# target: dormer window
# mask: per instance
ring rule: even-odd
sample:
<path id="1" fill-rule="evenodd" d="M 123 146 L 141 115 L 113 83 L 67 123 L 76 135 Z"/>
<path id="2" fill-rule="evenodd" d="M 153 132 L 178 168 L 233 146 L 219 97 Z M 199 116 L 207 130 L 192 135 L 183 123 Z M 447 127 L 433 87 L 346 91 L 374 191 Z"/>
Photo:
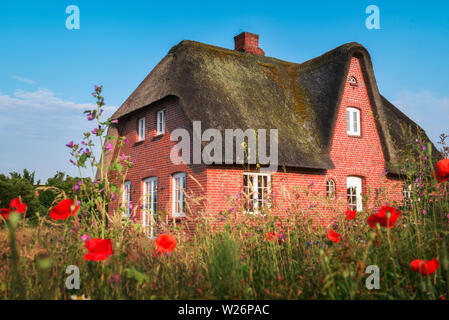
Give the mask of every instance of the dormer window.
<path id="1" fill-rule="evenodd" d="M 360 110 L 356 108 L 350 107 L 349 106 L 346 110 L 347 120 L 347 134 L 350 135 L 356 136 L 360 136 Z"/>
<path id="2" fill-rule="evenodd" d="M 138 141 L 142 141 L 145 140 L 145 118 L 140 118 L 138 121 Z"/>
<path id="3" fill-rule="evenodd" d="M 349 79 L 350 86 L 351 85 L 356 86 L 357 84 L 357 80 L 354 76 L 350 76 Z"/>
<path id="4" fill-rule="evenodd" d="M 161 135 L 165 133 L 165 110 L 161 110 L 157 112 L 157 135 Z"/>

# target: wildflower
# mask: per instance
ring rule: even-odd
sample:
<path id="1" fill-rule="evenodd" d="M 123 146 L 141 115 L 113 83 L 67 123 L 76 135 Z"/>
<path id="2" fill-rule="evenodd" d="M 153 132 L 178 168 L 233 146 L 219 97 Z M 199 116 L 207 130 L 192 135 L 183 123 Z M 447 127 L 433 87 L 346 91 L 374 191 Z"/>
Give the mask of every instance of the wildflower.
<path id="1" fill-rule="evenodd" d="M 106 143 L 105 148 L 107 150 L 111 150 L 112 148 L 112 144 L 110 143 Z"/>
<path id="2" fill-rule="evenodd" d="M 113 283 L 117 283 L 121 282 L 120 274 L 115 274 L 117 275 L 111 275 L 110 280 L 109 278 L 109 282 Z"/>
<path id="3" fill-rule="evenodd" d="M 422 211 L 422 214 L 426 215 L 427 213 L 427 212 L 424 208 Z"/>
<path id="4" fill-rule="evenodd" d="M 438 161 L 436 165 L 436 170 L 434 173 L 434 175 L 439 182 L 444 182 L 448 181 L 449 177 L 449 159 L 443 159 L 439 161 Z"/>
<path id="5" fill-rule="evenodd" d="M 422 145 L 422 150 L 425 151 L 427 149 L 425 145 Z"/>
<path id="6" fill-rule="evenodd" d="M 397 220 L 401 214 L 401 212 L 395 208 L 384 205 L 386 206 L 382 206 L 376 214 L 373 214 L 368 217 L 367 222 L 371 228 L 376 229 L 376 225 L 378 222 L 380 226 L 386 227 L 393 228 Z"/>
<path id="7" fill-rule="evenodd" d="M 118 123 L 118 119 L 114 119 L 113 121 L 112 119 L 112 123 L 118 124 L 116 123 Z"/>
<path id="8" fill-rule="evenodd" d="M 116 200 L 116 197 L 114 193 L 112 193 L 111 196 L 111 200 Z"/>
<path id="9" fill-rule="evenodd" d="M 89 148 L 86 148 L 84 152 L 82 153 L 86 154 L 89 154 L 90 152 Z"/>
<path id="10" fill-rule="evenodd" d="M 336 232 L 332 229 L 330 229 L 328 233 L 326 235 L 327 238 L 333 242 L 335 242 L 340 243 L 341 241 L 340 237 L 342 236 Z"/>
<path id="11" fill-rule="evenodd" d="M 126 155 L 124 154 L 121 155 L 121 160 L 124 161 L 126 160 Z"/>
<path id="12" fill-rule="evenodd" d="M 175 248 L 177 244 L 177 243 L 176 239 L 172 236 L 167 234 L 163 234 L 159 236 L 158 236 L 155 241 L 157 253 L 158 252 L 163 254 L 167 252 L 171 254 Z"/>
<path id="13" fill-rule="evenodd" d="M 72 295 L 71 294 L 71 299 L 74 300 L 90 300 L 90 298 L 89 297 L 85 297 L 84 293 L 82 296 Z"/>
<path id="14" fill-rule="evenodd" d="M 233 213 L 235 212 L 235 208 L 233 207 L 229 210 Z"/>
<path id="15" fill-rule="evenodd" d="M 85 260 L 94 261 L 102 261 L 106 260 L 109 256 L 113 254 L 112 245 L 111 246 L 111 241 L 110 239 L 106 239 L 92 238 L 85 242 L 85 245 L 88 250 L 88 252 L 84 257 Z"/>
<path id="16" fill-rule="evenodd" d="M 92 134 L 97 135 L 99 130 L 99 128 L 94 128 L 91 132 Z"/>
<path id="17" fill-rule="evenodd" d="M 411 261 L 410 266 L 410 270 L 412 271 L 417 272 L 424 276 L 429 275 L 435 272 L 438 267 L 440 263 L 434 258 L 431 260 L 427 261 L 420 259 L 418 259 Z"/>
<path id="18" fill-rule="evenodd" d="M 23 204 L 20 198 L 13 198 L 10 203 L 9 208 L 1 208 L 0 211 L 0 215 L 6 220 L 10 219 L 9 218 L 10 213 L 15 212 L 21 214 L 25 212 L 27 208 L 27 206 L 24 202 Z"/>
<path id="19" fill-rule="evenodd" d="M 86 242 L 92 238 L 87 234 L 85 234 L 80 237 L 83 242 Z"/>
<path id="20" fill-rule="evenodd" d="M 87 118 L 89 122 L 90 121 L 93 120 L 95 117 L 93 113 L 89 113 Z"/>
<path id="21" fill-rule="evenodd" d="M 356 216 L 357 212 L 354 210 L 347 210 L 345 213 L 347 221 L 348 220 L 353 220 Z"/>
<path id="22" fill-rule="evenodd" d="M 270 232 L 266 234 L 266 237 L 268 240 L 273 242 L 277 237 L 278 236 L 277 233 L 271 232 Z"/>
<path id="23" fill-rule="evenodd" d="M 65 199 L 65 200 L 60 201 L 56 206 L 51 209 L 50 213 L 50 217 L 54 220 L 64 220 L 68 218 L 69 216 L 73 216 L 78 210 L 80 206 L 78 205 L 74 206 L 73 212 L 71 208 L 74 205 L 73 200 L 69 199 Z"/>
<path id="24" fill-rule="evenodd" d="M 71 141 L 65 145 L 68 147 L 71 148 L 74 146 L 74 142 L 72 141 Z"/>
<path id="25" fill-rule="evenodd" d="M 124 143 L 128 143 L 129 142 L 128 138 L 125 137 L 124 142 Z"/>
<path id="26" fill-rule="evenodd" d="M 72 188 L 74 191 L 79 191 L 80 189 L 81 184 L 82 186 L 82 180 L 79 180 L 77 184 Z"/>
<path id="27" fill-rule="evenodd" d="M 68 160 L 74 165 L 76 165 L 76 164 L 72 159 Z"/>

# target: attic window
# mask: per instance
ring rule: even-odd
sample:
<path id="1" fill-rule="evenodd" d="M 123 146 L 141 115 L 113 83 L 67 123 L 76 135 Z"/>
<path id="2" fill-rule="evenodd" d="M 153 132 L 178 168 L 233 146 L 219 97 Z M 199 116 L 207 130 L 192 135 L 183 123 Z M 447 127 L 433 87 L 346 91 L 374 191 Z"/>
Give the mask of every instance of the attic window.
<path id="1" fill-rule="evenodd" d="M 357 84 L 357 80 L 354 76 L 350 76 L 349 79 L 350 86 L 351 85 L 356 86 Z"/>
<path id="2" fill-rule="evenodd" d="M 347 134 L 350 135 L 356 136 L 360 136 L 360 113 L 359 109 L 351 107 L 346 108 L 347 120 Z"/>

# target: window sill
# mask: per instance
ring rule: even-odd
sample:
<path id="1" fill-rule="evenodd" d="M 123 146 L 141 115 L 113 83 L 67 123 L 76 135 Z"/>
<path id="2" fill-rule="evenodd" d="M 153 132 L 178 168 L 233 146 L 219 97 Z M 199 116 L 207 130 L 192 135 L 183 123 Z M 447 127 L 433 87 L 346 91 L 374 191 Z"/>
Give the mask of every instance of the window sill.
<path id="1" fill-rule="evenodd" d="M 359 134 L 355 134 L 347 133 L 348 137 L 357 138 L 361 138 L 363 137 Z"/>
<path id="2" fill-rule="evenodd" d="M 145 140 L 144 138 L 143 140 L 142 140 L 135 142 L 133 146 L 137 146 L 143 144 Z"/>

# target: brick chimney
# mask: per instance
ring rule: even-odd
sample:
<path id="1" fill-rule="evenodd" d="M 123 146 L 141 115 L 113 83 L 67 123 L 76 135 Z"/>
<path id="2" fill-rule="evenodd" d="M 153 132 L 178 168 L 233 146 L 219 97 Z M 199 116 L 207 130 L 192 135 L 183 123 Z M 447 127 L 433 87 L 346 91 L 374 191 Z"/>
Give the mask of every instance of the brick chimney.
<path id="1" fill-rule="evenodd" d="M 235 45 L 235 50 L 241 52 L 245 52 L 262 56 L 266 55 L 265 54 L 263 50 L 259 48 L 259 35 L 257 34 L 246 32 L 242 32 L 242 33 L 234 37 Z"/>

